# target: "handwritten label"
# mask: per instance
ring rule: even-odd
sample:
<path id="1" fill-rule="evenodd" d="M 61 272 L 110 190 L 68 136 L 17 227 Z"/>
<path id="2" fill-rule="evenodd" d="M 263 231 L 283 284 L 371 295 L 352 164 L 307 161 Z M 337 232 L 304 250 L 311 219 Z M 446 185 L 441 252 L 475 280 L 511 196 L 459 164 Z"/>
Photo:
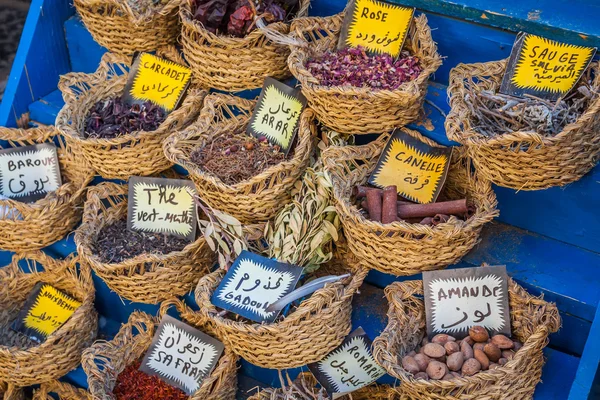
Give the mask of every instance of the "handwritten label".
<path id="1" fill-rule="evenodd" d="M 65 323 L 82 304 L 68 295 L 48 284 L 42 283 L 38 283 L 28 297 L 23 308 L 11 327 L 14 330 L 25 334 L 37 342 L 42 342 Z"/>
<path id="2" fill-rule="evenodd" d="M 217 364 L 225 346 L 215 339 L 192 327 L 166 314 L 162 319 L 155 334 L 151 345 L 146 353 L 139 369 L 149 375 L 158 377 L 167 383 L 181 389 L 190 395 L 199 390 L 204 379 L 209 376 Z"/>
<path id="3" fill-rule="evenodd" d="M 186 67 L 148 53 L 141 53 L 133 63 L 125 89 L 124 99 L 129 103 L 141 103 L 149 101 L 163 108 L 168 112 L 172 111 L 176 109 L 189 85 L 191 78 L 192 71 Z"/>
<path id="4" fill-rule="evenodd" d="M 412 136 L 401 129 L 397 129 L 387 143 L 374 170 L 369 179 L 369 183 L 382 188 L 393 185 L 397 186 L 399 195 L 412 201 L 420 203 L 428 203 L 435 202 L 442 188 L 447 176 L 452 151 L 451 147 L 433 147 Z"/>
<path id="5" fill-rule="evenodd" d="M 280 146 L 283 152 L 287 155 L 293 144 L 297 131 L 298 122 L 301 114 L 306 104 L 306 100 L 299 90 L 294 89 L 272 78 L 266 78 L 264 82 L 263 88 L 252 116 L 247 128 L 248 134 L 258 137 L 265 136 L 270 143 Z"/>
<path id="6" fill-rule="evenodd" d="M 500 93 L 521 97 L 527 94 L 554 101 L 570 92 L 577 83 L 589 65 L 597 48 L 579 46 L 562 43 L 542 37 L 521 32 L 515 42 L 500 89 Z"/>
<path id="7" fill-rule="evenodd" d="M 194 198 L 196 191 L 193 182 L 186 180 L 138 177 L 131 177 L 129 181 L 128 228 L 134 230 L 171 234 L 191 240 L 195 239 L 197 224 L 197 215 Z"/>
<path id="8" fill-rule="evenodd" d="M 0 194 L 8 198 L 26 202 L 33 202 L 44 197 L 49 193 L 57 190 L 62 184 L 56 148 L 53 144 L 40 144 L 29 146 L 0 150 Z"/>
<path id="9" fill-rule="evenodd" d="M 318 362 L 308 365 L 308 367 L 318 381 L 327 391 L 334 400 L 338 398 L 369 385 L 381 377 L 385 374 L 385 370 L 377 364 L 371 352 L 372 342 L 360 326 L 346 338 L 344 342 L 322 360 Z"/>
<path id="10" fill-rule="evenodd" d="M 257 322 L 274 322 L 280 311 L 267 312 L 266 308 L 271 304 L 294 290 L 304 268 L 275 261 L 244 250 L 238 257 L 227 273 L 210 300 L 216 306 L 236 313 L 244 317 Z"/>
<path id="11" fill-rule="evenodd" d="M 430 336 L 440 333 L 447 333 L 459 338 L 467 336 L 469 327 L 480 325 L 495 333 L 501 333 L 511 336 L 506 267 L 502 266 L 494 267 L 465 268 L 442 271 L 423 272 L 423 280 L 427 327 L 427 331 Z"/>
<path id="12" fill-rule="evenodd" d="M 376 0 L 352 0 L 349 4 L 345 16 L 339 41 L 338 48 L 354 47 L 363 46 L 369 53 L 382 54 L 389 54 L 394 58 L 399 56 L 412 21 L 415 9 L 396 5 Z"/>

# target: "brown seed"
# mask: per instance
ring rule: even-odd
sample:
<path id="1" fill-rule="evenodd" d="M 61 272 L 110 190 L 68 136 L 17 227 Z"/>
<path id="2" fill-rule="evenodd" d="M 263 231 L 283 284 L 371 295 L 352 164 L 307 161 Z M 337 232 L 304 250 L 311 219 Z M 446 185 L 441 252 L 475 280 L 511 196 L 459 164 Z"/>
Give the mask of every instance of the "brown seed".
<path id="1" fill-rule="evenodd" d="M 239 150 L 239 146 L 237 145 L 233 145 L 229 147 L 230 152 L 233 153 L 237 152 Z"/>
<path id="2" fill-rule="evenodd" d="M 448 373 L 441 379 L 444 380 L 451 380 L 455 378 L 455 376 L 450 373 Z"/>
<path id="3" fill-rule="evenodd" d="M 513 359 L 515 354 L 513 350 L 505 350 L 503 351 L 502 352 L 502 358 L 505 358 L 510 361 L 511 360 Z"/>
<path id="4" fill-rule="evenodd" d="M 473 346 L 475 342 L 470 336 L 468 336 L 463 339 L 463 342 L 467 342 L 470 346 Z"/>
<path id="5" fill-rule="evenodd" d="M 456 339 L 455 338 L 449 335 L 445 334 L 437 334 L 432 338 L 431 342 L 439 344 L 443 346 L 444 345 L 448 342 L 450 341 L 455 343 Z"/>
<path id="6" fill-rule="evenodd" d="M 485 343 L 478 343 L 480 342 L 473 344 L 473 350 L 479 350 L 483 351 L 484 346 L 485 348 Z"/>
<path id="7" fill-rule="evenodd" d="M 487 343 L 489 344 L 486 344 L 483 351 L 491 362 L 498 362 L 498 361 L 501 357 L 501 351 L 496 345 L 492 343 Z"/>
<path id="8" fill-rule="evenodd" d="M 423 346 L 419 348 L 419 354 L 424 354 L 424 346 Z"/>
<path id="9" fill-rule="evenodd" d="M 501 366 L 503 366 L 509 361 L 505 358 L 501 358 L 498 360 L 498 364 Z"/>
<path id="10" fill-rule="evenodd" d="M 424 354 L 432 358 L 438 358 L 444 356 L 446 353 L 444 347 L 438 344 L 434 343 L 429 343 L 424 346 Z M 438 379 L 440 378 L 435 378 Z"/>
<path id="11" fill-rule="evenodd" d="M 520 342 L 516 341 L 514 341 L 513 348 L 514 351 L 516 352 L 522 348 L 523 346 Z"/>
<path id="12" fill-rule="evenodd" d="M 431 360 L 429 357 L 424 354 L 418 354 L 413 357 L 417 364 L 418 364 L 420 371 L 425 372 L 427 367 L 427 366 Z"/>
<path id="13" fill-rule="evenodd" d="M 474 352 L 474 357 L 481 365 L 481 369 L 486 371 L 489 367 L 490 362 L 488 358 L 485 353 L 481 350 L 479 349 L 475 349 Z"/>
<path id="14" fill-rule="evenodd" d="M 481 365 L 479 361 L 474 358 L 472 358 L 465 361 L 461 369 L 462 374 L 466 376 L 471 376 L 475 374 L 481 370 Z"/>
<path id="15" fill-rule="evenodd" d="M 403 369 L 412 374 L 416 374 L 416 373 L 420 372 L 419 366 L 413 357 L 407 356 L 402 359 L 402 365 Z"/>
<path id="16" fill-rule="evenodd" d="M 444 377 L 447 372 L 447 366 L 444 364 L 440 362 L 436 361 L 431 361 L 427 368 L 426 372 L 431 379 L 438 379 L 438 380 Z"/>
<path id="17" fill-rule="evenodd" d="M 246 143 L 244 147 L 245 147 L 246 150 L 250 151 L 254 149 L 254 144 L 255 143 L 249 142 L 247 143 Z"/>
<path id="18" fill-rule="evenodd" d="M 424 346 L 430 342 L 427 336 L 423 338 L 421 342 L 421 346 Z"/>
<path id="19" fill-rule="evenodd" d="M 446 363 L 448 367 L 451 371 L 460 371 L 461 368 L 464 362 L 464 356 L 462 352 L 457 352 L 448 356 Z"/>
<path id="20" fill-rule="evenodd" d="M 410 352 L 406 355 L 412 357 L 413 357 L 417 354 L 414 350 Z"/>
<path id="21" fill-rule="evenodd" d="M 416 374 L 413 376 L 417 379 L 420 379 L 429 380 L 429 376 L 424 372 L 420 372 Z"/>
<path id="22" fill-rule="evenodd" d="M 461 351 L 463 354 L 465 360 L 469 359 L 474 357 L 473 349 L 472 348 L 466 341 L 463 341 L 461 344 Z"/>
<path id="23" fill-rule="evenodd" d="M 460 351 L 460 346 L 456 342 L 448 341 L 444 346 L 445 349 L 448 356 L 449 355 Z"/>
<path id="24" fill-rule="evenodd" d="M 490 363 L 489 368 L 489 370 L 493 370 L 499 368 L 500 366 L 498 364 L 494 363 Z"/>
<path id="25" fill-rule="evenodd" d="M 455 377 L 459 378 L 461 377 L 460 373 L 456 372 L 451 372 L 451 374 Z"/>
<path id="26" fill-rule="evenodd" d="M 487 331 L 484 327 L 480 326 L 474 326 L 469 329 L 469 336 L 476 342 L 485 342 L 489 339 L 489 335 Z"/>
<path id="27" fill-rule="evenodd" d="M 514 342 L 510 339 L 503 335 L 499 334 L 492 337 L 491 342 L 495 344 L 499 348 L 503 350 L 508 349 L 512 349 L 514 344 Z"/>

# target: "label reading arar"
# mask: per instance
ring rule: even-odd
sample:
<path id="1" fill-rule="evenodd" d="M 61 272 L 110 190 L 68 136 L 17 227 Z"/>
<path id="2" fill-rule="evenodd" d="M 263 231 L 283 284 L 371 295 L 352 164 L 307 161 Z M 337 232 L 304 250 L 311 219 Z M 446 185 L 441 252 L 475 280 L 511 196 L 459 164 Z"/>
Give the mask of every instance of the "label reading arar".
<path id="1" fill-rule="evenodd" d="M 435 202 L 446 180 L 452 149 L 448 147 L 437 147 L 431 146 L 410 135 L 401 129 L 397 129 L 387 143 L 374 170 L 369 179 L 369 183 L 375 186 L 383 188 L 389 186 L 396 185 L 400 196 L 412 201 L 425 204 Z"/>
<path id="2" fill-rule="evenodd" d="M 445 333 L 460 338 L 467 336 L 469 328 L 476 326 L 482 326 L 494 334 L 501 333 L 510 336 L 511 332 L 506 268 L 502 265 L 492 267 L 464 268 L 443 271 L 423 272 L 424 297 L 427 326 L 427 333 L 431 336 L 440 333 Z"/>
<path id="3" fill-rule="evenodd" d="M 371 53 L 378 54 L 389 54 L 395 58 L 399 56 L 412 21 L 415 9 L 396 5 L 376 0 L 351 0 L 346 11 L 339 42 L 337 48 L 356 47 L 361 46 Z"/>
<path id="4" fill-rule="evenodd" d="M 265 136 L 270 143 L 274 145 L 280 146 L 281 150 L 287 155 L 293 144 L 297 131 L 298 123 L 302 112 L 306 104 L 306 100 L 299 90 L 294 89 L 272 78 L 266 78 L 264 82 L 263 88 L 250 121 L 247 128 L 247 133 L 256 137 Z"/>
<path id="5" fill-rule="evenodd" d="M 129 181 L 128 224 L 128 229 L 174 235 L 194 241 L 195 237 L 197 224 L 197 215 L 195 201 L 196 190 L 193 182 L 186 180 L 138 177 L 131 177 Z"/>
<path id="6" fill-rule="evenodd" d="M 11 329 L 24 334 L 38 342 L 42 342 L 50 335 L 65 323 L 82 304 L 68 295 L 48 284 L 38 283 L 30 294 L 24 306 L 19 315 L 13 324 Z"/>
<path id="7" fill-rule="evenodd" d="M 192 71 L 186 67 L 158 57 L 148 53 L 141 53 L 133 63 L 125 90 L 124 98 L 129 103 L 141 103 L 149 101 L 157 105 L 170 112 L 176 109 L 189 85 Z"/>
<path id="8" fill-rule="evenodd" d="M 596 48 L 566 44 L 522 32 L 516 38 L 499 92 L 509 95 L 521 97 L 527 94 L 553 101 L 565 96 L 573 89 L 590 63 L 596 51 Z"/>
<path id="9" fill-rule="evenodd" d="M 30 146 L 0 150 L 0 195 L 23 202 L 33 202 L 44 197 L 50 192 L 56 191 L 62 183 L 56 148 L 53 144 L 39 144 Z"/>

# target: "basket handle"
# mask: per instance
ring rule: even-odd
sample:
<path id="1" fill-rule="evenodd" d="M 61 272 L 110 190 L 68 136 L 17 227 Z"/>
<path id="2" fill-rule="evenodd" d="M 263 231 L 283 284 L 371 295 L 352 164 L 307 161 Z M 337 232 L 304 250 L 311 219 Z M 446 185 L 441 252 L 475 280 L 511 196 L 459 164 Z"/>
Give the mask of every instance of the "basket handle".
<path id="1" fill-rule="evenodd" d="M 91 200 L 93 197 L 97 197 L 101 200 L 106 200 L 108 203 L 108 208 L 116 207 L 118 203 L 117 199 L 120 197 L 126 197 L 128 194 L 128 185 L 122 185 L 110 182 L 103 182 L 99 184 L 88 188 L 87 199 L 84 204 L 83 216 L 82 220 L 90 220 L 96 217 L 99 211 Z"/>

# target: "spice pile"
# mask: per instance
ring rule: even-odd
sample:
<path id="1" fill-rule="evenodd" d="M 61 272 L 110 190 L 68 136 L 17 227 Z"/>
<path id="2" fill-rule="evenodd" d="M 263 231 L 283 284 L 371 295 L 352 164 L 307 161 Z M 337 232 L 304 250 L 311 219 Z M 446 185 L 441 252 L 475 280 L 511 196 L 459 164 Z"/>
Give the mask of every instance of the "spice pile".
<path id="1" fill-rule="evenodd" d="M 188 240 L 171 235 L 156 233 L 134 231 L 127 229 L 127 223 L 124 219 L 113 224 L 105 226 L 101 229 L 93 248 L 94 253 L 98 255 L 103 263 L 118 263 L 142 254 L 166 254 L 177 251 L 181 251 L 189 242 Z"/>
<path id="2" fill-rule="evenodd" d="M 207 145 L 194 150 L 190 157 L 193 163 L 222 180 L 226 185 L 233 185 L 246 180 L 283 161 L 286 157 L 280 150 L 279 146 L 270 144 L 266 137 L 262 136 L 258 139 L 252 136 L 242 134 L 233 136 L 220 136 Z"/>
<path id="3" fill-rule="evenodd" d="M 169 385 L 157 377 L 148 375 L 138 370 L 142 362 L 139 361 L 128 366 L 121 372 L 117 378 L 116 384 L 113 393 L 116 397 L 116 400 L 185 400 L 189 398 L 184 392 L 179 389 Z"/>
<path id="4" fill-rule="evenodd" d="M 490 337 L 488 332 L 484 327 L 476 326 L 469 329 L 469 336 L 457 341 L 454 337 L 444 334 L 439 334 L 433 337 L 430 343 L 427 337 L 423 339 L 422 346 L 416 351 L 412 351 L 402 359 L 402 368 L 412 374 L 416 379 L 435 380 L 451 380 L 458 377 L 472 376 L 481 371 L 492 370 L 501 367 L 514 358 L 516 352 L 522 347 L 520 343 L 500 334 Z"/>
<path id="5" fill-rule="evenodd" d="M 404 83 L 416 79 L 422 71 L 418 58 L 405 51 L 396 61 L 388 54 L 370 56 L 362 46 L 357 48 L 346 48 L 333 52 L 329 51 L 308 61 L 306 67 L 313 76 L 324 86 L 339 86 L 350 85 L 356 87 L 364 87 L 379 90 L 396 90 Z"/>
<path id="6" fill-rule="evenodd" d="M 120 97 L 114 98 L 100 101 L 94 105 L 86 117 L 84 134 L 86 138 L 97 138 L 106 139 L 115 138 L 136 131 L 155 131 L 164 121 L 166 117 L 165 111 L 160 107 L 149 102 L 142 104 L 127 105 Z"/>
<path id="7" fill-rule="evenodd" d="M 299 4 L 299 0 L 194 0 L 195 6 L 194 19 L 202 24 L 209 31 L 216 34 L 225 34 L 238 37 L 244 37 L 256 28 L 255 17 L 261 17 L 267 24 L 289 20 L 297 12 Z"/>

